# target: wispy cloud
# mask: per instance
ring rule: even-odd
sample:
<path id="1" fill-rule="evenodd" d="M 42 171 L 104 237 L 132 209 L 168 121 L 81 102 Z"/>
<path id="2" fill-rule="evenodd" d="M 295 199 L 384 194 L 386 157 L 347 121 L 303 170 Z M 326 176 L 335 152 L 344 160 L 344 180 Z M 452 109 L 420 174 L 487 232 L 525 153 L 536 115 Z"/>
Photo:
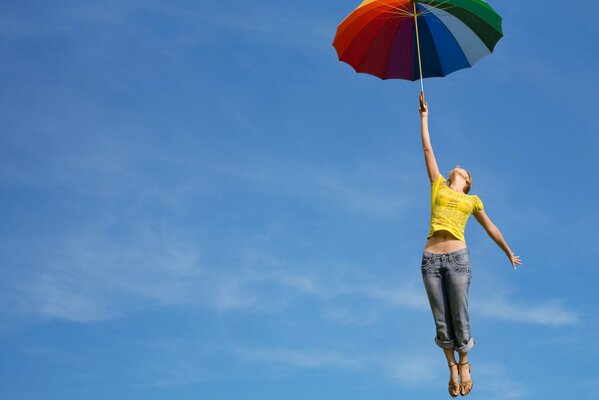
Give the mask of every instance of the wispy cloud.
<path id="1" fill-rule="evenodd" d="M 413 386 L 421 384 L 434 382 L 438 377 L 438 369 L 440 357 L 435 359 L 431 356 L 417 355 L 403 355 L 398 361 L 392 361 L 392 365 L 387 366 L 392 377 L 402 384 L 404 385 Z"/>
<path id="2" fill-rule="evenodd" d="M 403 386 L 416 387 L 424 384 L 435 387 L 446 387 L 446 383 L 449 379 L 449 372 L 442 355 L 435 356 L 426 354 L 412 355 L 402 355 L 400 360 L 393 366 L 393 356 L 388 359 L 387 369 Z M 507 399 L 512 400 L 529 397 L 532 393 L 531 389 L 511 378 L 506 368 L 503 364 L 495 362 L 491 363 L 482 361 L 472 364 L 472 372 L 476 393 L 480 392 L 487 399 Z"/>
<path id="3" fill-rule="evenodd" d="M 240 357 L 252 361 L 277 363 L 299 368 L 349 368 L 353 369 L 362 367 L 361 363 L 358 359 L 349 357 L 337 351 L 328 349 L 308 350 L 301 350 L 285 348 L 270 348 L 254 349 L 238 347 L 230 349 Z"/>
<path id="4" fill-rule="evenodd" d="M 269 364 L 283 368 L 305 369 L 310 368 L 316 369 L 345 371 L 360 370 L 364 373 L 373 373 L 380 376 L 384 376 L 390 383 L 411 387 L 424 383 L 434 383 L 440 374 L 442 356 L 405 354 L 405 352 L 389 351 L 382 352 L 362 349 L 353 351 L 348 356 L 348 351 L 332 348 L 323 349 L 273 348 L 245 348 L 236 346 L 229 348 L 230 352 L 243 360 L 257 364 Z"/>
<path id="5" fill-rule="evenodd" d="M 577 311 L 566 308 L 559 300 L 550 300 L 541 305 L 533 305 L 525 303 L 517 303 L 511 302 L 505 298 L 498 297 L 490 299 L 478 299 L 473 303 L 472 308 L 483 316 L 517 322 L 544 325 L 569 325 L 577 323 L 579 319 Z"/>
<path id="6" fill-rule="evenodd" d="M 412 192 L 401 192 L 401 185 L 413 183 L 409 174 L 383 172 L 367 164 L 354 166 L 351 171 L 337 171 L 326 165 L 314 165 L 290 159 L 281 159 L 268 154 L 262 154 L 258 157 L 228 164 L 213 162 L 206 165 L 207 169 L 247 184 L 249 190 L 295 195 L 297 199 L 337 210 L 348 210 L 379 218 L 396 218 L 406 215 L 419 206 L 417 195 Z"/>
<path id="7" fill-rule="evenodd" d="M 320 175 L 316 180 L 317 185 L 324 191 L 330 193 L 330 197 L 344 201 L 337 203 L 347 207 L 365 213 L 374 214 L 380 217 L 395 217 L 401 214 L 411 206 L 409 200 L 401 196 L 383 195 L 375 192 L 371 192 L 364 187 L 353 187 L 331 176 L 324 176 Z"/>
<path id="8" fill-rule="evenodd" d="M 381 309 L 356 310 L 356 306 L 352 307 L 333 306 L 331 307 L 325 307 L 321 314 L 324 320 L 334 324 L 343 325 L 366 326 L 378 323 L 385 312 Z"/>
<path id="9" fill-rule="evenodd" d="M 170 230 L 165 231 L 147 224 L 141 224 L 137 227 L 123 227 L 130 230 L 129 235 L 119 238 L 110 237 L 110 226 L 100 229 L 95 227 L 68 238 L 63 242 L 53 242 L 58 246 L 53 249 L 38 249 L 44 255 L 34 261 L 40 263 L 24 273 L 20 281 L 14 283 L 18 296 L 17 308 L 24 312 L 34 314 L 46 319 L 62 319 L 71 321 L 86 322 L 107 319 L 143 307 L 143 303 L 149 301 L 156 305 L 169 305 L 183 302 L 193 290 L 193 283 L 202 273 L 197 246 Z"/>
<path id="10" fill-rule="evenodd" d="M 237 247 L 230 260 L 241 260 L 243 265 L 222 269 L 200 263 L 201 231 L 182 223 L 163 224 L 142 212 L 142 216 L 118 215 L 105 220 L 82 223 L 78 228 L 39 245 L 37 253 L 43 254 L 21 282 L 7 282 L 1 300 L 41 317 L 85 322 L 110 318 L 139 309 L 143 304 L 162 305 L 198 304 L 219 310 L 281 312 L 296 298 L 307 295 L 323 303 L 322 316 L 325 320 L 342 324 L 368 325 L 376 323 L 386 307 L 427 312 L 429 306 L 418 275 L 414 274 L 411 281 L 392 282 L 370 274 L 367 267 L 359 265 L 339 267 L 338 275 L 331 275 L 330 265 L 321 269 L 317 265 L 297 267 L 294 262 L 277 256 L 275 234 L 265 237 L 266 248 L 254 255 L 246 248 Z M 414 183 L 410 174 L 393 173 L 373 164 L 362 164 L 342 173 L 325 165 L 312 165 L 263 153 L 229 162 L 223 162 L 208 154 L 204 157 L 170 157 L 156 148 L 139 146 L 111 136 L 97 140 L 94 147 L 102 150 L 97 154 L 73 154 L 64 158 L 52 171 L 40 175 L 36 172 L 1 175 L 5 182 L 43 188 L 55 186 L 102 201 L 124 199 L 141 207 L 146 204 L 183 211 L 202 200 L 206 192 L 205 186 L 218 187 L 229 185 L 239 193 L 257 193 L 267 195 L 293 195 L 294 200 L 315 208 L 386 219 L 402 218 L 419 207 L 417 194 L 400 193 L 393 187 Z M 542 305 L 531 303 L 515 304 L 507 294 L 498 294 L 494 297 L 472 299 L 472 310 L 482 316 L 515 322 L 557 326 L 577 323 L 578 314 L 556 300 L 546 299 Z M 371 309 L 356 310 L 326 302 L 344 296 L 377 302 Z M 139 165 L 156 164 L 178 176 L 175 180 L 156 181 Z M 192 185 L 199 180 L 205 185 Z"/>
<path id="11" fill-rule="evenodd" d="M 199 246 L 188 232 L 164 231 L 148 223 L 142 228 L 135 228 L 125 240 L 117 241 L 108 235 L 110 229 L 82 232 L 65 242 L 42 269 L 33 271 L 17 287 L 18 296 L 12 295 L 11 302 L 18 298 L 21 310 L 44 317 L 86 322 L 111 318 L 136 310 L 148 301 L 156 305 L 173 305 L 196 304 L 224 311 L 283 312 L 294 299 L 307 296 L 319 300 L 322 305 L 321 315 L 326 321 L 342 324 L 365 325 L 377 323 L 387 309 L 402 309 L 428 313 L 429 305 L 423 288 L 418 281 L 389 282 L 378 279 L 364 269 L 356 267 L 354 273 L 338 271 L 325 277 L 315 268 L 307 268 L 300 274 L 284 261 L 271 256 L 265 259 L 248 254 L 245 265 L 238 269 L 221 271 L 201 265 Z M 472 312 L 484 317 L 519 323 L 562 326 L 577 323 L 579 318 L 577 313 L 554 299 L 541 305 L 511 302 L 506 294 L 470 300 Z M 348 308 L 330 301 L 351 296 L 365 306 Z"/>
<path id="12" fill-rule="evenodd" d="M 386 287 L 378 285 L 370 285 L 364 293 L 376 299 L 383 301 L 391 306 L 419 310 L 427 310 L 429 306 L 424 289 L 425 288 L 419 287 L 414 283 L 404 283 L 395 287 Z"/>
<path id="13" fill-rule="evenodd" d="M 344 351 L 333 349 L 262 348 L 245 348 L 237 346 L 227 350 L 243 360 L 258 364 L 268 364 L 285 368 L 307 369 L 312 368 L 327 370 L 352 370 L 359 369 L 365 373 L 374 373 L 385 377 L 392 383 L 407 388 L 421 388 L 424 383 L 429 388 L 445 388 L 449 376 L 449 372 L 442 354 L 415 354 L 407 352 L 388 351 L 384 352 L 374 351 L 357 351 L 348 356 Z M 478 362 L 473 367 L 473 377 L 476 382 L 476 391 L 484 394 L 485 398 L 514 400 L 530 396 L 533 392 L 530 388 L 510 378 L 506 368 L 503 364 L 498 363 Z"/>
<path id="14" fill-rule="evenodd" d="M 476 390 L 484 394 L 484 397 L 490 399 L 497 399 L 514 400 L 524 398 L 528 398 L 534 394 L 534 390 L 529 386 L 516 381 L 510 377 L 510 371 L 503 364 L 495 362 L 477 362 L 472 367 L 473 380 L 476 380 Z"/>

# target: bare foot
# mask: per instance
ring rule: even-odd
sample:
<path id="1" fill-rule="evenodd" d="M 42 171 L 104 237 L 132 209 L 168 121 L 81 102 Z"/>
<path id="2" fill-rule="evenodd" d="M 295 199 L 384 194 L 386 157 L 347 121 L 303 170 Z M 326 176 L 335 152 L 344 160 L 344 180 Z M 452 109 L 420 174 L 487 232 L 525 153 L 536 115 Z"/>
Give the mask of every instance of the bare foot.
<path id="1" fill-rule="evenodd" d="M 457 397 L 460 393 L 460 388 L 458 380 L 459 374 L 458 364 L 454 362 L 453 364 L 448 364 L 448 365 L 450 369 L 450 377 L 448 390 L 451 396 L 453 397 Z"/>
<path id="2" fill-rule="evenodd" d="M 467 395 L 472 389 L 473 385 L 471 378 L 470 369 L 470 365 L 468 362 L 459 364 L 460 384 L 460 394 L 463 396 Z"/>

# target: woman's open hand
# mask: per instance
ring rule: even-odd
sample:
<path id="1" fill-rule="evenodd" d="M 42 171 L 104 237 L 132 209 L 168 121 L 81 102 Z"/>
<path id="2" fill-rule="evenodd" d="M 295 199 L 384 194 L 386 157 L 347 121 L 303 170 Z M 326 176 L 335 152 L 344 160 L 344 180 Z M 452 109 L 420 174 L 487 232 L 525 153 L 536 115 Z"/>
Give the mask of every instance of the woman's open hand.
<path id="1" fill-rule="evenodd" d="M 521 265 L 522 263 L 522 262 L 519 258 L 519 257 L 512 253 L 513 254 L 508 255 L 508 259 L 509 258 L 511 263 L 514 270 L 517 270 L 516 265 L 516 264 Z"/>
<path id="2" fill-rule="evenodd" d="M 424 98 L 424 92 L 421 92 L 419 99 L 420 101 L 420 106 L 419 111 L 421 115 L 421 117 L 428 117 L 428 106 L 426 101 Z"/>

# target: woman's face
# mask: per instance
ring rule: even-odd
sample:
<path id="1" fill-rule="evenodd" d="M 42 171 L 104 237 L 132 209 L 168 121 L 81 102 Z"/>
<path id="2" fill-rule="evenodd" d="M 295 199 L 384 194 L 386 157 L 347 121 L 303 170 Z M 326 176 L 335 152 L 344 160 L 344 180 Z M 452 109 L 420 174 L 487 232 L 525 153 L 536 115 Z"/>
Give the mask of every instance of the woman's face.
<path id="1" fill-rule="evenodd" d="M 470 180 L 468 173 L 465 169 L 462 168 L 458 165 L 456 165 L 452 171 L 450 173 L 450 180 L 454 180 L 453 179 L 455 175 L 460 175 L 465 181 L 469 182 Z"/>

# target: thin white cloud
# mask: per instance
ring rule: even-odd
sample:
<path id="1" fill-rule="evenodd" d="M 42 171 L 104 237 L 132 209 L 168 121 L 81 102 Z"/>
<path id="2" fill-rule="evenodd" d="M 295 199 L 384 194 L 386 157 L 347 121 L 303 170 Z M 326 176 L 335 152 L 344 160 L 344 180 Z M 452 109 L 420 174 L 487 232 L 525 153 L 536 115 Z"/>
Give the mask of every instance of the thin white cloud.
<path id="1" fill-rule="evenodd" d="M 427 389 L 440 388 L 445 388 L 449 377 L 449 371 L 442 353 L 435 353 L 417 354 L 404 351 L 400 352 L 394 351 L 379 352 L 375 351 L 357 351 L 348 356 L 345 351 L 334 349 L 260 348 L 246 348 L 238 346 L 229 348 L 229 352 L 246 361 L 258 364 L 269 364 L 280 367 L 301 369 L 344 370 L 360 369 L 366 372 L 377 371 L 377 374 L 385 376 L 391 382 L 398 384 L 403 387 L 414 388 L 426 385 Z M 476 391 L 481 393 L 486 398 L 494 400 L 504 399 L 513 400 L 529 397 L 533 392 L 530 388 L 512 379 L 509 375 L 505 366 L 499 363 L 475 362 L 472 368 L 473 378 L 476 383 Z"/>
<path id="2" fill-rule="evenodd" d="M 195 233 L 188 227 L 159 227 L 149 218 L 142 218 L 129 225 L 118 225 L 116 218 L 102 226 L 84 226 L 70 237 L 54 243 L 55 250 L 31 274 L 27 282 L 21 282 L 18 292 L 10 290 L 12 302 L 19 297 L 23 307 L 40 316 L 86 322 L 109 318 L 134 310 L 146 301 L 159 305 L 199 304 L 220 310 L 282 312 L 296 296 L 312 296 L 324 302 L 347 295 L 377 301 L 387 307 L 426 312 L 429 306 L 420 281 L 390 283 L 374 276 L 359 266 L 343 277 L 331 276 L 330 268 L 297 267 L 267 254 L 252 254 L 243 249 L 237 249 L 237 258 L 243 260 L 245 267 L 232 270 L 216 270 L 199 267 L 199 243 L 194 242 Z M 201 186 L 191 187 L 185 178 L 179 184 L 170 182 L 156 183 L 134 167 L 138 160 L 155 160 L 172 169 L 200 171 L 200 176 L 208 176 L 215 181 L 232 181 L 237 190 L 247 190 L 269 194 L 292 194 L 295 200 L 320 208 L 349 211 L 372 217 L 400 218 L 418 207 L 417 198 L 398 192 L 391 183 L 413 184 L 411 175 L 395 173 L 370 165 L 360 165 L 342 174 L 325 166 L 313 166 L 264 154 L 257 157 L 226 164 L 208 158 L 171 159 L 151 148 L 142 148 L 135 159 L 131 158 L 133 146 L 121 140 L 106 138 L 99 142 L 103 148 L 118 148 L 116 155 L 76 156 L 62 161 L 62 171 L 27 183 L 31 185 L 55 185 L 105 200 L 135 191 L 138 198 L 164 205 L 185 205 L 202 197 L 206 189 Z M 578 322 L 578 314 L 551 298 L 542 305 L 513 303 L 506 294 L 472 300 L 472 309 L 482 316 L 515 322 L 548 325 L 567 325 Z M 379 312 L 353 311 L 327 305 L 322 314 L 325 320 L 347 324 L 371 324 L 377 322 Z M 274 243 L 276 233 L 268 233 L 264 240 Z M 121 231 L 121 238 L 110 237 L 115 229 Z M 130 189 L 130 176 L 139 184 Z M 100 180 L 111 185 L 88 184 Z M 319 271 L 328 271 L 328 278 L 322 275 Z M 6 302 L 9 291 L 2 296 Z M 72 170 L 81 171 L 74 176 Z"/>
<path id="3" fill-rule="evenodd" d="M 284 270 L 276 269 L 274 270 L 251 270 L 247 273 L 245 278 L 248 282 L 257 281 L 267 281 L 305 293 L 311 293 L 317 290 L 318 283 L 311 276 L 295 274 Z"/>
<path id="4" fill-rule="evenodd" d="M 282 159 L 262 153 L 259 157 L 249 160 L 240 160 L 236 163 L 211 162 L 204 167 L 214 172 L 234 179 L 247 185 L 247 190 L 277 194 L 292 194 L 297 199 L 321 208 L 325 207 L 337 210 L 347 210 L 364 215 L 380 218 L 397 218 L 407 215 L 420 205 L 415 192 L 401 192 L 402 185 L 413 184 L 413 177 L 407 174 L 397 173 L 382 173 L 368 164 L 357 166 L 350 171 L 339 172 L 331 169 L 326 165 L 311 165 L 287 159 Z"/>
<path id="5" fill-rule="evenodd" d="M 403 385 L 413 386 L 425 383 L 431 383 L 438 379 L 437 371 L 442 355 L 439 353 L 439 357 L 435 359 L 431 356 L 417 355 L 412 355 L 402 356 L 400 360 L 394 362 L 395 365 L 389 366 L 391 376 Z"/>
<path id="6" fill-rule="evenodd" d="M 90 293 L 85 290 L 88 283 L 74 277 L 60 276 L 44 273 L 34 278 L 28 285 L 20 306 L 25 310 L 36 314 L 46 319 L 59 319 L 80 322 L 89 322 L 108 319 L 114 316 L 115 312 L 102 301 L 96 298 L 96 293 Z"/>
<path id="7" fill-rule="evenodd" d="M 305 350 L 301 350 L 285 348 L 253 348 L 255 349 L 235 347 L 230 350 L 242 358 L 250 361 L 269 362 L 281 364 L 304 369 L 311 368 L 348 368 L 353 369 L 362 367 L 361 363 L 358 359 L 349 357 L 337 351 L 327 349 Z"/>
<path id="8" fill-rule="evenodd" d="M 54 249 L 40 249 L 41 257 L 35 260 L 39 264 L 26 272 L 22 280 L 14 283 L 18 294 L 16 307 L 23 312 L 37 315 L 42 318 L 86 322 L 109 319 L 151 304 L 156 305 L 182 304 L 194 289 L 193 283 L 203 274 L 199 264 L 199 252 L 196 245 L 183 235 L 179 235 L 172 231 L 165 231 L 140 222 L 137 227 L 125 226 L 121 227 L 129 233 L 120 238 L 111 237 L 110 226 L 102 228 L 94 227 L 58 242 L 52 242 Z"/>
<path id="9" fill-rule="evenodd" d="M 380 217 L 397 217 L 409 209 L 411 205 L 405 197 L 399 196 L 386 195 L 368 190 L 366 186 L 351 186 L 342 182 L 340 179 L 329 176 L 319 176 L 316 180 L 317 184 L 324 190 L 329 192 L 330 199 L 339 199 L 335 202 L 343 207 L 350 208 L 368 214 L 376 215 Z"/>
<path id="10" fill-rule="evenodd" d="M 275 273 L 268 278 L 266 273 L 263 278 L 268 279 L 275 284 L 287 286 L 300 292 L 304 295 L 313 295 L 322 299 L 348 295 L 381 302 L 386 307 L 428 312 L 430 308 L 424 288 L 416 282 L 404 282 L 396 284 L 384 284 L 370 276 L 363 278 L 363 282 L 329 282 L 313 277 L 309 278 L 283 274 L 284 278 L 277 278 Z M 579 322 L 579 316 L 577 311 L 567 307 L 557 300 L 549 299 L 540 305 L 532 304 L 528 301 L 520 303 L 510 300 L 508 294 L 496 294 L 491 298 L 487 297 L 471 299 L 471 310 L 482 317 L 503 320 L 515 323 L 562 326 L 575 324 Z M 325 309 L 323 316 L 326 320 L 344 323 L 368 325 L 378 320 L 380 313 L 375 311 L 381 309 L 374 306 L 373 312 L 355 311 L 337 307 Z M 302 285 L 288 286 L 288 280 L 302 282 L 309 282 Z M 363 319 L 359 319 L 361 314 Z"/>
<path id="11" fill-rule="evenodd" d="M 353 351 L 349 357 L 347 350 L 330 349 L 264 348 L 247 348 L 236 346 L 228 350 L 243 360 L 258 364 L 269 364 L 286 368 L 334 370 L 351 370 L 360 369 L 364 371 L 374 371 L 385 376 L 390 382 L 406 386 L 412 386 L 424 383 L 430 383 L 435 381 L 439 375 L 439 370 L 441 354 L 436 358 L 431 355 L 413 355 L 391 351 L 382 352 L 372 351 Z"/>
<path id="12" fill-rule="evenodd" d="M 429 306 L 424 288 L 416 288 L 416 284 L 402 284 L 401 286 L 393 287 L 384 287 L 375 285 L 371 285 L 367 287 L 364 293 L 373 298 L 381 300 L 391 306 L 396 307 L 418 310 L 428 310 Z"/>
<path id="13" fill-rule="evenodd" d="M 355 307 L 351 308 L 336 306 L 332 306 L 324 309 L 321 315 L 324 320 L 336 324 L 343 325 L 366 326 L 376 324 L 380 320 L 383 315 L 383 312 L 380 308 L 366 311 L 356 311 Z"/>
<path id="14" fill-rule="evenodd" d="M 445 389 L 449 378 L 449 370 L 446 366 L 446 361 L 443 354 L 404 354 L 400 357 L 388 357 L 381 363 L 387 372 L 403 386 L 416 387 L 425 384 L 429 387 L 437 387 Z M 476 393 L 480 392 L 485 398 L 494 400 L 505 399 L 514 400 L 528 397 L 532 392 L 530 388 L 512 379 L 507 372 L 506 366 L 496 362 L 492 363 L 472 361 L 472 375 L 475 386 Z"/>
<path id="15" fill-rule="evenodd" d="M 376 323 L 387 309 L 402 309 L 428 313 L 429 307 L 425 292 L 419 282 L 385 283 L 359 268 L 353 274 L 345 275 L 330 270 L 328 279 L 306 267 L 301 274 L 290 270 L 290 266 L 281 260 L 249 256 L 251 262 L 242 268 L 221 271 L 200 267 L 198 245 L 186 231 L 177 234 L 152 227 L 150 223 L 139 223 L 145 228 L 136 228 L 122 241 L 109 237 L 110 227 L 80 233 L 66 241 L 38 272 L 32 271 L 10 296 L 13 302 L 18 298 L 18 309 L 44 318 L 86 322 L 112 318 L 152 304 L 157 305 L 172 305 L 195 304 L 220 310 L 282 313 L 294 299 L 304 296 L 314 297 L 323 303 L 321 314 L 324 320 L 342 324 L 367 325 Z M 553 300 L 541 305 L 512 302 L 506 294 L 497 293 L 492 297 L 471 299 L 471 310 L 483 317 L 530 324 L 563 326 L 577 323 L 579 318 L 576 312 Z M 330 304 L 331 300 L 348 297 L 362 299 L 365 308 L 359 309 Z"/>
<path id="16" fill-rule="evenodd" d="M 0 180 L 29 187 L 56 188 L 102 200 L 125 199 L 143 204 L 159 202 L 162 206 L 183 209 L 193 203 L 201 200 L 209 187 L 214 189 L 234 187 L 236 191 L 274 195 L 293 195 L 293 200 L 315 208 L 349 212 L 354 214 L 386 219 L 404 217 L 422 204 L 414 191 L 402 191 L 402 186 L 415 184 L 414 177 L 406 173 L 390 173 L 366 164 L 356 166 L 350 171 L 341 171 L 324 164 L 316 165 L 264 153 L 256 154 L 252 158 L 237 157 L 233 160 L 211 160 L 215 156 L 209 153 L 188 158 L 179 156 L 169 158 L 161 148 L 130 142 L 107 132 L 92 137 L 90 147 L 65 155 L 52 163 L 53 168 L 9 169 L 8 165 L 0 169 Z M 155 163 L 172 178 L 158 181 L 140 166 Z M 43 154 L 39 165 L 44 165 L 48 161 Z"/>
<path id="17" fill-rule="evenodd" d="M 492 400 L 515 400 L 525 398 L 530 398 L 534 393 L 533 388 L 516 381 L 510 377 L 509 369 L 505 365 L 495 362 L 475 362 L 470 365 L 472 365 L 472 378 L 475 383 L 475 387 L 476 391 L 481 393 L 486 398 Z"/>
<path id="18" fill-rule="evenodd" d="M 511 301 L 505 298 L 498 297 L 493 299 L 478 299 L 472 303 L 472 308 L 481 315 L 486 317 L 506 320 L 514 322 L 527 323 L 543 325 L 569 325 L 577 323 L 580 320 L 577 312 L 567 308 L 557 300 L 550 300 L 541 305 L 532 305 L 524 303 L 519 304 Z"/>
<path id="19" fill-rule="evenodd" d="M 242 285 L 244 284 L 237 279 L 227 279 L 213 288 L 212 304 L 216 309 L 223 310 L 243 310 L 259 308 L 258 300 L 254 295 L 244 292 Z"/>

